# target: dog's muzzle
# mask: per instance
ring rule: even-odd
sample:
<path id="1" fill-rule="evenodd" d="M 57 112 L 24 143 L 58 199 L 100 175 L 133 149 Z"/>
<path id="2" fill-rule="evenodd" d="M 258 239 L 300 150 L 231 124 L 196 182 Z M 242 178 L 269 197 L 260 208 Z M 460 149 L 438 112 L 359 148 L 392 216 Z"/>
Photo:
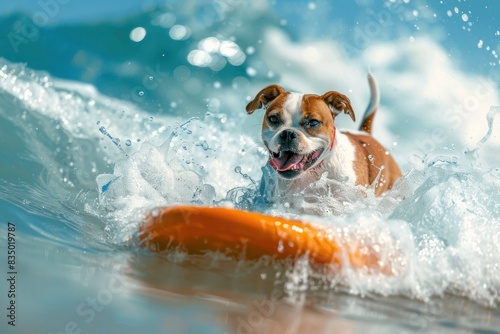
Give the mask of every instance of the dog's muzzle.
<path id="1" fill-rule="evenodd" d="M 300 135 L 295 131 L 288 129 L 279 132 L 279 151 L 277 152 L 270 151 L 270 156 L 269 165 L 278 172 L 279 175 L 285 178 L 291 179 L 297 176 L 302 172 L 314 165 L 323 152 L 323 149 L 318 149 L 307 153 L 299 152 L 299 148 Z"/>

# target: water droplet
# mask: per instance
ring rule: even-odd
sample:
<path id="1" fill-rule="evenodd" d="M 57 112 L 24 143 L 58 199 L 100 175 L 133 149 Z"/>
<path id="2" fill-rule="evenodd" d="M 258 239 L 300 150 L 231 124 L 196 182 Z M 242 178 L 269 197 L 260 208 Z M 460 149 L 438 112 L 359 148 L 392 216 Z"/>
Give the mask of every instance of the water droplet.
<path id="1" fill-rule="evenodd" d="M 127 147 L 128 146 L 131 146 L 132 143 L 130 139 L 127 139 L 125 143 Z"/>
<path id="2" fill-rule="evenodd" d="M 152 116 L 150 116 L 149 120 L 152 122 L 154 119 L 154 117 Z"/>
<path id="3" fill-rule="evenodd" d="M 139 138 L 135 140 L 137 141 L 135 142 L 140 142 L 142 140 Z"/>
<path id="4" fill-rule="evenodd" d="M 246 70 L 246 71 L 248 75 L 248 76 L 253 77 L 254 77 L 258 74 L 257 73 L 256 69 L 252 67 L 248 67 Z"/>
<path id="5" fill-rule="evenodd" d="M 375 160 L 374 159 L 373 155 L 369 154 L 371 155 L 368 155 L 368 159 L 371 161 Z"/>
<path id="6" fill-rule="evenodd" d="M 138 42 L 142 41 L 145 37 L 147 32 L 146 31 L 143 27 L 136 27 L 130 32 L 129 37 L 132 41 L 137 42 Z"/>
<path id="7" fill-rule="evenodd" d="M 267 278 L 267 274 L 265 273 L 261 273 L 260 276 L 262 280 L 265 280 Z"/>
<path id="8" fill-rule="evenodd" d="M 464 13 L 463 15 L 462 13 L 462 19 L 465 23 L 466 22 L 468 21 L 468 15 Z"/>
<path id="9" fill-rule="evenodd" d="M 191 32 L 191 30 L 186 27 L 182 25 L 176 25 L 172 26 L 169 32 L 169 36 L 174 40 L 180 40 L 187 39 L 189 36 Z"/>
<path id="10" fill-rule="evenodd" d="M 283 241 L 281 239 L 278 244 L 278 246 L 277 250 L 279 253 L 283 253 L 284 249 Z"/>
<path id="11" fill-rule="evenodd" d="M 235 172 L 240 174 L 241 172 L 241 167 L 240 166 L 236 166 L 234 170 Z"/>
<path id="12" fill-rule="evenodd" d="M 139 91 L 138 95 L 141 96 L 145 95 L 144 94 L 144 91 Z"/>
<path id="13" fill-rule="evenodd" d="M 99 119 L 96 123 L 98 126 L 100 123 Z"/>
<path id="14" fill-rule="evenodd" d="M 221 83 L 219 81 L 215 81 L 217 82 L 214 82 L 213 87 L 217 89 L 220 89 L 221 87 Z"/>

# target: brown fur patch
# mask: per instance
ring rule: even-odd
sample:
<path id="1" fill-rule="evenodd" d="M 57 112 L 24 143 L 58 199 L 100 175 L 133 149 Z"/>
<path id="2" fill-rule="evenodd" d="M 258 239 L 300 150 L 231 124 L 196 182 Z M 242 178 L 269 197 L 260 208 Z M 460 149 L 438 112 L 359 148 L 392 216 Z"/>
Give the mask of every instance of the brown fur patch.
<path id="1" fill-rule="evenodd" d="M 320 134 L 327 138 L 332 138 L 332 131 L 334 124 L 334 119 L 335 115 L 331 111 L 327 105 L 320 96 L 311 94 L 307 94 L 303 96 L 301 107 L 303 112 L 302 119 L 305 120 L 315 119 L 320 121 L 323 123 L 320 127 L 312 129 L 306 129 L 306 131 L 312 135 L 316 136 Z"/>
<path id="2" fill-rule="evenodd" d="M 271 102 L 270 103 L 266 109 L 265 116 L 263 119 L 262 128 L 263 130 L 269 127 L 270 127 L 268 123 L 268 116 L 270 113 L 279 112 L 282 118 L 283 118 L 283 107 L 285 102 L 291 93 L 287 92 L 286 92 L 279 95 Z"/>
<path id="3" fill-rule="evenodd" d="M 377 141 L 372 137 L 368 135 L 358 134 L 354 134 L 347 132 L 344 134 L 347 135 L 352 144 L 356 146 L 357 152 L 354 164 L 354 169 L 357 176 L 357 183 L 363 185 L 372 185 L 380 173 L 380 179 L 375 187 L 375 192 L 377 196 L 390 189 L 396 181 L 402 174 L 396 162 L 390 153 L 386 154 L 387 150 Z M 381 166 L 385 168 L 380 172 Z"/>
<path id="4" fill-rule="evenodd" d="M 334 91 L 330 91 L 321 96 L 321 99 L 327 104 L 332 107 L 339 112 L 343 112 L 349 115 L 355 123 L 355 115 L 349 99 L 348 97 L 338 92 Z"/>
<path id="5" fill-rule="evenodd" d="M 261 90 L 255 97 L 252 101 L 247 104 L 246 108 L 247 114 L 251 114 L 257 109 L 261 108 L 272 101 L 280 95 L 284 94 L 285 90 L 281 86 L 274 84 L 275 85 L 270 85 Z"/>

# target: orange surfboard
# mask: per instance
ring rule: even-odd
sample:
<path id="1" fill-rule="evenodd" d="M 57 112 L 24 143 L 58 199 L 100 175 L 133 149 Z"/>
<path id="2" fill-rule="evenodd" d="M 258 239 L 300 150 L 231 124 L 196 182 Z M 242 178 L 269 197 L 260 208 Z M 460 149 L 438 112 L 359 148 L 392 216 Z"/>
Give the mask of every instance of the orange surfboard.
<path id="1" fill-rule="evenodd" d="M 322 265 L 334 264 L 338 266 L 349 265 L 353 267 L 386 272 L 388 268 L 382 268 L 379 264 L 378 256 L 365 247 L 358 245 L 352 245 L 324 227 L 310 224 L 305 222 L 228 208 L 216 207 L 182 206 L 175 206 L 156 209 L 149 213 L 140 228 L 139 241 L 142 246 L 153 252 L 161 252 L 180 248 L 190 254 L 203 254 L 209 251 L 217 251 L 236 259 L 254 260 L 266 255 L 279 259 L 295 258 L 306 255 L 311 262 Z"/>

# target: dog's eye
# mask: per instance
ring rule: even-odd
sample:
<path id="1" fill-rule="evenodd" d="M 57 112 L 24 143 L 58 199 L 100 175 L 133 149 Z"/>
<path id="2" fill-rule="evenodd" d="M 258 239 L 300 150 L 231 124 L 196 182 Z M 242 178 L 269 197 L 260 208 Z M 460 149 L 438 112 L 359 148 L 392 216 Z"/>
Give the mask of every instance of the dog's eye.
<path id="1" fill-rule="evenodd" d="M 308 121 L 307 126 L 311 128 L 315 128 L 319 126 L 321 123 L 321 121 L 314 119 L 312 119 Z"/>
<path id="2" fill-rule="evenodd" d="M 274 115 L 270 115 L 268 118 L 268 122 L 273 125 L 275 125 L 279 123 L 279 119 L 278 116 Z"/>

